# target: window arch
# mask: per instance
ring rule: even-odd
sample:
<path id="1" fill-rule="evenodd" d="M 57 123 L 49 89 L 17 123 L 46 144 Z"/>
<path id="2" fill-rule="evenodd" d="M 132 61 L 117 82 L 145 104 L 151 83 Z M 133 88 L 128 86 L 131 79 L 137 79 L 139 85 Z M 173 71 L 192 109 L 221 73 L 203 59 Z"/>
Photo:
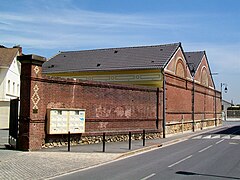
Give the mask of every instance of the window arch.
<path id="1" fill-rule="evenodd" d="M 203 67 L 202 69 L 201 76 L 201 84 L 205 86 L 208 86 L 209 84 L 208 78 L 208 74 L 206 68 L 207 67 Z"/>
<path id="2" fill-rule="evenodd" d="M 181 77 L 184 78 L 185 76 L 185 70 L 183 61 L 180 59 L 179 59 L 176 64 L 175 73 L 176 75 Z"/>

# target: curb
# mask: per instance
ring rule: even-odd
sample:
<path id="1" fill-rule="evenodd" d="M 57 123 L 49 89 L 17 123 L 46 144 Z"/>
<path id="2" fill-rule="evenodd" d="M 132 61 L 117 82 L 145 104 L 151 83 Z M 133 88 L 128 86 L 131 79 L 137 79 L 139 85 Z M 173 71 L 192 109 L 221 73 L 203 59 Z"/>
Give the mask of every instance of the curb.
<path id="1" fill-rule="evenodd" d="M 159 148 L 166 146 L 172 145 L 179 142 L 186 140 L 194 136 L 196 136 L 200 134 L 207 133 L 210 131 L 224 128 L 226 127 L 221 126 L 217 126 L 219 127 L 215 127 L 204 130 L 204 132 L 200 131 L 196 132 L 192 134 L 187 135 L 182 137 L 167 141 L 159 144 L 155 144 L 150 146 L 138 149 L 128 152 L 124 153 L 115 159 L 119 159 L 122 158 L 136 154 L 142 153 L 143 152 L 148 151 Z"/>

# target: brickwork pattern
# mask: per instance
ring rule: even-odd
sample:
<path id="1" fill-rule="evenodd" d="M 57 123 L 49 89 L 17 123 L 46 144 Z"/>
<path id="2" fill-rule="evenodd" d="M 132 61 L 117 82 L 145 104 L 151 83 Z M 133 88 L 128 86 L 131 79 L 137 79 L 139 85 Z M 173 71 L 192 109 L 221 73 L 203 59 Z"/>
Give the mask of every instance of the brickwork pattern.
<path id="1" fill-rule="evenodd" d="M 99 82 L 81 81 L 81 80 L 52 77 L 42 75 L 42 68 L 40 64 L 36 63 L 22 63 L 21 90 L 21 98 L 20 117 L 19 121 L 20 125 L 19 131 L 20 137 L 20 149 L 27 150 L 40 149 L 46 142 L 46 130 L 47 118 L 46 113 L 48 108 L 73 108 L 86 109 L 86 133 L 90 133 L 110 131 L 129 131 L 139 129 L 156 129 L 158 124 L 159 130 L 162 131 L 163 109 L 163 90 L 157 91 L 157 88 L 143 87 L 131 85 L 122 85 Z M 178 123 L 184 121 L 192 121 L 192 102 L 193 84 L 192 80 L 165 73 L 166 85 L 166 122 L 170 128 L 167 132 L 172 132 L 176 133 L 182 129 Z M 214 90 L 196 83 L 194 93 L 194 108 L 194 120 L 214 120 L 216 115 L 217 122 L 221 115 L 221 102 L 220 93 L 217 92 L 216 100 Z M 185 130 L 189 130 L 191 126 L 189 124 Z M 212 126 L 212 123 L 207 124 Z"/>
<path id="2" fill-rule="evenodd" d="M 23 94 L 24 103 L 21 102 L 21 113 L 20 122 L 22 126 L 20 129 L 20 149 L 40 149 L 45 142 L 47 141 L 45 132 L 47 119 L 46 117 L 47 109 L 54 108 L 71 108 L 86 109 L 86 126 L 85 133 L 95 132 L 116 131 L 143 129 L 156 129 L 157 101 L 157 88 L 150 88 L 128 85 L 121 85 L 98 82 L 83 81 L 79 80 L 45 76 L 41 74 L 42 70 L 41 66 L 33 64 L 31 65 L 23 63 L 22 65 L 24 70 L 28 72 L 22 74 L 22 84 L 28 84 L 28 92 L 21 91 L 21 95 Z M 161 129 L 161 117 L 159 117 L 159 129 Z M 162 99 L 162 92 L 160 89 L 159 94 L 159 98 Z M 161 113 L 162 109 L 159 105 L 159 116 Z M 47 138 L 51 138 L 49 134 Z"/>
<path id="3" fill-rule="evenodd" d="M 166 107 L 166 122 L 168 123 L 186 121 L 192 120 L 192 116 L 193 94 L 193 82 L 179 77 L 174 76 L 170 74 L 166 74 L 166 96 L 167 100 Z M 216 112 L 215 109 L 215 92 L 214 90 L 196 83 L 194 85 L 194 118 L 197 122 L 197 120 L 215 120 L 215 115 L 217 120 L 221 118 L 221 103 L 220 93 L 217 92 L 216 99 Z"/>

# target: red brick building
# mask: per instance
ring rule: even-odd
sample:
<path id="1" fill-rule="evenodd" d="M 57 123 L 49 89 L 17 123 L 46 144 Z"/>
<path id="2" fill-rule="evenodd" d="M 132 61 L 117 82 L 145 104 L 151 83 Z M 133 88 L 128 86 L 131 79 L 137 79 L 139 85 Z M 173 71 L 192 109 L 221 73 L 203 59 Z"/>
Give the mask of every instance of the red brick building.
<path id="1" fill-rule="evenodd" d="M 59 140 L 62 136 L 47 133 L 47 125 L 49 124 L 48 109 L 85 109 L 85 131 L 80 135 L 83 137 L 89 137 L 98 136 L 105 132 L 112 136 L 119 134 L 125 134 L 129 131 L 140 132 L 144 129 L 149 133 L 153 133 L 158 134 L 163 137 L 168 134 L 191 130 L 195 131 L 210 126 L 214 126 L 221 123 L 221 105 L 220 92 L 216 91 L 205 52 L 197 52 L 185 53 L 180 43 L 166 45 L 108 49 L 72 52 L 62 52 L 46 62 L 43 57 L 32 55 L 21 56 L 19 60 L 22 64 L 21 89 L 21 100 L 19 124 L 19 145 L 20 149 L 38 149 L 54 138 Z"/>

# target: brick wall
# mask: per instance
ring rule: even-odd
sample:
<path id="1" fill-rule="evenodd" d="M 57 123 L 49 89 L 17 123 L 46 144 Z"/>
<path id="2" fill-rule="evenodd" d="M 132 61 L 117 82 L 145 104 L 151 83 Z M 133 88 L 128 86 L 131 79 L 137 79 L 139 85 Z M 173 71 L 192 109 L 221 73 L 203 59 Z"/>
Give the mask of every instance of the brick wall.
<path id="1" fill-rule="evenodd" d="M 32 59 L 35 57 L 23 57 L 21 61 L 22 65 L 21 86 L 21 96 L 20 117 L 19 121 L 20 125 L 19 140 L 19 148 L 25 150 L 29 150 L 40 149 L 45 142 L 46 136 L 47 108 L 73 108 L 86 109 L 86 123 L 85 127 L 86 134 L 112 131 L 114 132 L 123 131 L 148 129 L 151 130 L 161 131 L 162 118 L 160 117 L 162 109 L 163 108 L 159 105 L 159 118 L 158 125 L 159 129 L 156 128 L 157 102 L 157 88 L 150 88 L 128 85 L 121 85 L 98 82 L 86 82 L 79 80 L 44 76 L 41 72 L 42 70 L 41 63 Z M 161 104 L 162 92 L 160 89 L 159 94 L 159 103 Z"/>
<path id="2" fill-rule="evenodd" d="M 196 128 L 198 129 L 197 123 L 200 121 L 213 121 L 213 124 L 218 123 L 221 119 L 221 99 L 220 92 L 216 91 L 213 89 L 203 86 L 198 83 L 193 84 L 193 82 L 189 80 L 182 78 L 166 73 L 165 72 L 166 86 L 166 124 L 172 125 L 180 123 L 184 123 L 188 122 L 192 123 L 194 119 Z M 193 85 L 194 86 L 194 101 L 193 99 Z M 192 108 L 193 104 L 193 100 L 194 102 L 194 109 Z M 215 99 L 216 101 L 216 111 L 215 108 Z M 215 97 L 215 91 L 216 93 L 216 100 Z M 194 117 L 193 116 L 193 110 L 194 112 Z"/>
<path id="3" fill-rule="evenodd" d="M 66 79 L 42 75 L 42 64 L 45 59 L 34 55 L 26 55 L 18 59 L 22 62 L 21 87 L 20 111 L 19 126 L 19 148 L 23 150 L 29 150 L 40 149 L 50 135 L 46 136 L 47 112 L 47 108 L 73 108 L 86 109 L 86 135 L 97 134 L 104 132 L 108 132 L 135 131 L 144 129 L 153 130 L 160 132 L 162 131 L 163 111 L 163 90 L 155 88 L 135 86 L 131 85 L 122 85 L 98 82 L 81 81 L 74 79 Z M 177 133 L 182 130 L 183 131 L 192 130 L 192 124 L 197 128 L 201 128 L 207 126 L 217 125 L 221 115 L 221 104 L 220 93 L 196 83 L 194 87 L 194 117 L 192 108 L 193 96 L 193 83 L 189 80 L 165 73 L 166 85 L 166 117 L 167 133 Z M 196 124 L 192 123 L 194 118 Z M 215 92 L 217 96 L 215 100 Z M 202 121 L 200 125 L 198 121 Z"/>

